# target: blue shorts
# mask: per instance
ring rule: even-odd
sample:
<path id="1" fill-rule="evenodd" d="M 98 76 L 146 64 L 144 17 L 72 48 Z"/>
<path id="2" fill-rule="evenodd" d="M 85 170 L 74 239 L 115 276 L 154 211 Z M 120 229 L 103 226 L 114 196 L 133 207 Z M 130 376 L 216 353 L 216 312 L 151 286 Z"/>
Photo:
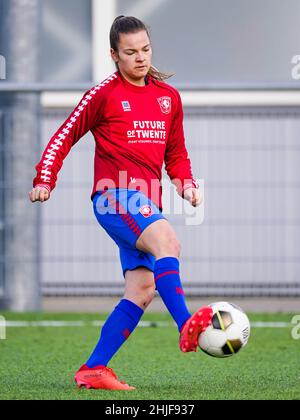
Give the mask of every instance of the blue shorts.
<path id="1" fill-rule="evenodd" d="M 110 190 L 97 192 L 93 199 L 93 206 L 95 215 L 99 223 L 118 246 L 120 251 L 120 258 L 124 278 L 127 270 L 133 270 L 139 267 L 145 267 L 153 272 L 156 259 L 152 254 L 142 252 L 136 248 L 136 243 L 145 229 L 153 223 L 159 220 L 166 220 L 159 208 L 147 197 L 141 192 L 136 190 L 120 189 L 108 189 Z"/>

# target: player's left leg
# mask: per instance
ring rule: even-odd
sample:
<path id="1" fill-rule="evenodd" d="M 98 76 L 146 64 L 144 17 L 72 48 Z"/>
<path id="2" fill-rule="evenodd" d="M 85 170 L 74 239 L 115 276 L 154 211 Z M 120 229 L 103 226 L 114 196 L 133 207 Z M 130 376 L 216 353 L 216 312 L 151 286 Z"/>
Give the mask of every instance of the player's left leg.
<path id="1" fill-rule="evenodd" d="M 197 351 L 199 335 L 211 324 L 212 316 L 212 309 L 209 307 L 204 307 L 198 310 L 192 317 L 187 307 L 181 280 L 180 269 L 180 256 L 181 246 L 177 238 L 175 231 L 167 220 L 159 220 L 150 225 L 143 232 L 137 242 L 137 248 L 144 252 L 149 252 L 156 257 L 154 269 L 156 287 L 166 306 L 176 323 L 180 334 L 180 349 L 184 352 Z"/>
<path id="2" fill-rule="evenodd" d="M 144 313 L 145 310 L 153 300 L 155 293 L 154 273 L 143 267 L 130 271 L 128 270 L 125 275 L 125 292 L 124 297 L 107 320 L 102 330 L 100 339 L 93 353 L 87 362 L 76 375 L 75 380 L 79 386 L 85 386 L 89 388 L 119 390 L 132 390 L 135 389 L 119 381 L 113 371 L 107 368 L 109 362 L 129 337 L 135 329 Z"/>
<path id="3" fill-rule="evenodd" d="M 131 271 L 127 271 L 125 275 L 125 293 L 123 298 L 110 316 L 103 327 L 100 340 L 96 348 L 87 363 L 87 366 L 91 368 L 101 365 L 107 366 L 109 362 L 119 349 L 129 337 L 132 333 L 143 315 L 145 310 L 152 301 L 155 293 L 154 273 L 145 268 L 141 267 Z"/>

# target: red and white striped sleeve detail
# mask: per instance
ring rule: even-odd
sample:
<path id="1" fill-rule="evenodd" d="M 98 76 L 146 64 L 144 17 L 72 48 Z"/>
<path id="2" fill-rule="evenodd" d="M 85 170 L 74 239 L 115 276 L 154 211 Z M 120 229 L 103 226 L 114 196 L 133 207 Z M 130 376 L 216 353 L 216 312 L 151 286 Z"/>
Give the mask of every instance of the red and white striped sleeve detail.
<path id="1" fill-rule="evenodd" d="M 69 117 L 52 138 L 48 144 L 39 163 L 36 167 L 37 174 L 33 182 L 33 187 L 40 185 L 44 186 L 47 185 L 51 192 L 55 188 L 58 174 L 63 164 L 63 162 L 73 146 L 89 131 L 94 127 L 101 116 L 105 103 L 104 99 L 105 95 L 101 95 L 101 90 L 117 78 L 117 74 L 113 75 L 86 93 L 83 97 L 81 101 Z"/>

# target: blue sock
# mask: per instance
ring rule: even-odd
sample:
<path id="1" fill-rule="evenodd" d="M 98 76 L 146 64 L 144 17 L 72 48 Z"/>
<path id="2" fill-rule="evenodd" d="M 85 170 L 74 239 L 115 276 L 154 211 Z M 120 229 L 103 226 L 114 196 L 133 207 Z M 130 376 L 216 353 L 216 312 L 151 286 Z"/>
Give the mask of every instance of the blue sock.
<path id="1" fill-rule="evenodd" d="M 115 309 L 107 320 L 102 329 L 100 340 L 86 365 L 91 369 L 100 365 L 107 366 L 109 362 L 135 329 L 144 313 L 142 309 L 132 302 L 125 299 L 123 299 Z"/>
<path id="2" fill-rule="evenodd" d="M 180 332 L 185 323 L 191 316 L 191 315 L 187 308 L 180 278 L 180 263 L 177 258 L 167 257 L 156 261 L 155 266 L 155 277 L 156 287 L 163 301 L 176 323 Z"/>

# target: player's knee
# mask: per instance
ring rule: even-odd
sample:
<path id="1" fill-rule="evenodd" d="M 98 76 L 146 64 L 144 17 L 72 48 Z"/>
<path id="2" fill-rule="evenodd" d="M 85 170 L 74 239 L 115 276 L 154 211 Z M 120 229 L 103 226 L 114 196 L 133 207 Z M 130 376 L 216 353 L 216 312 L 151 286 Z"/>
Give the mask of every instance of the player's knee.
<path id="1" fill-rule="evenodd" d="M 140 283 L 133 286 L 132 283 L 130 288 L 126 288 L 125 293 L 125 299 L 127 299 L 133 302 L 144 310 L 151 304 L 155 296 L 156 290 L 154 281 L 153 283 L 149 283 L 145 281 L 145 283 Z"/>
<path id="2" fill-rule="evenodd" d="M 182 250 L 181 244 L 177 239 L 177 238 L 172 237 L 163 242 L 159 244 L 158 245 L 156 251 L 156 255 L 155 255 L 157 259 L 162 258 L 169 256 L 171 256 L 179 258 L 181 254 L 181 250 Z"/>
<path id="3" fill-rule="evenodd" d="M 150 253 L 156 257 L 156 259 L 161 258 L 168 256 L 173 256 L 179 258 L 181 254 L 181 245 L 177 238 L 176 234 L 172 227 L 165 221 L 159 221 L 154 223 L 150 228 L 143 233 L 137 242 L 137 249 L 141 250 L 141 251 Z"/>

